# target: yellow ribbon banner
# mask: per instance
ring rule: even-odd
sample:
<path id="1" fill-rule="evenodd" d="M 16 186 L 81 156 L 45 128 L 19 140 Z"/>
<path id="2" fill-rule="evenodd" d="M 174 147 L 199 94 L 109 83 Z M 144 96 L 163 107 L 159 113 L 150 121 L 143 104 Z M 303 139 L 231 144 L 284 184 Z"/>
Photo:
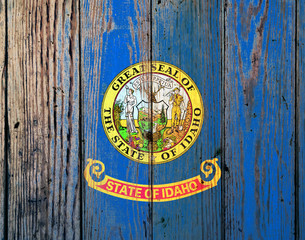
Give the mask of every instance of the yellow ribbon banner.
<path id="1" fill-rule="evenodd" d="M 116 179 L 109 176 L 105 175 L 105 166 L 101 161 L 88 159 L 88 164 L 84 172 L 85 179 L 87 180 L 89 186 L 94 189 L 113 196 L 131 200 L 147 202 L 162 202 L 175 200 L 187 197 L 204 191 L 216 186 L 221 175 L 221 171 L 217 163 L 218 159 L 216 158 L 210 160 L 206 160 L 202 162 L 200 168 L 201 172 L 198 176 L 185 180 L 168 184 L 152 185 L 135 184 Z"/>

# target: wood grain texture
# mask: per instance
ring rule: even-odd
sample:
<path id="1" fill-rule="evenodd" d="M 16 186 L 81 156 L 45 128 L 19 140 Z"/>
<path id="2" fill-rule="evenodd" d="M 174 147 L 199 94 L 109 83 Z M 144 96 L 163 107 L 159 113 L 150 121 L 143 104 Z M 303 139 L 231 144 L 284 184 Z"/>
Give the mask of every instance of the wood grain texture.
<path id="1" fill-rule="evenodd" d="M 79 32 L 78 1 L 72 0 L 45 1 L 28 0 L 24 1 L 8 1 L 8 94 L 9 132 L 11 140 L 9 167 L 9 180 L 8 239 L 76 239 L 80 237 L 80 213 L 78 165 L 78 137 L 79 127 L 78 72 L 79 64 L 78 41 Z"/>
<path id="2" fill-rule="evenodd" d="M 305 10 L 304 2 L 298 0 L 296 7 L 296 16 L 297 20 L 296 25 L 296 35 L 297 41 L 296 48 L 297 52 L 296 59 L 296 105 L 296 144 L 297 142 L 296 151 L 297 156 L 296 161 L 296 184 L 297 189 L 296 202 L 297 203 L 295 212 L 296 216 L 296 232 L 298 239 L 305 239 L 305 100 L 304 96 L 305 92 L 305 29 L 305 18 L 304 14 Z"/>
<path id="3" fill-rule="evenodd" d="M 221 161 L 221 43 L 221 1 L 165 1 L 153 1 L 152 12 L 153 27 L 152 32 L 152 52 L 153 60 L 165 61 L 182 69 L 194 80 L 202 95 L 204 110 L 203 126 L 199 137 L 189 151 L 179 158 L 165 164 L 153 165 L 153 184 L 169 183 L 184 180 L 200 174 L 200 165 L 202 161 L 216 157 Z M 153 208 L 153 233 L 154 239 L 221 239 L 221 184 L 219 181 L 217 186 L 205 192 L 186 198 L 164 203 L 154 203 Z"/>
<path id="4" fill-rule="evenodd" d="M 149 185 L 150 167 L 145 164 L 140 164 L 126 158 L 117 151 L 111 144 L 104 132 L 101 119 L 101 109 L 103 97 L 108 86 L 117 74 L 130 65 L 138 62 L 150 60 L 150 1 L 133 0 L 115 1 L 83 0 L 81 7 L 81 51 L 82 60 L 81 64 L 83 101 L 83 129 L 84 153 L 83 170 L 87 164 L 86 159 L 90 158 L 101 161 L 105 164 L 105 174 L 124 181 Z M 151 239 L 151 226 L 150 203 L 130 201 L 114 197 L 97 191 L 87 186 L 87 182 L 85 182 L 82 201 L 83 205 L 83 239 Z"/>
<path id="5" fill-rule="evenodd" d="M 7 95 L 7 91 L 6 86 L 7 82 L 6 51 L 6 42 L 7 36 L 6 29 L 7 31 L 6 24 L 6 13 L 5 2 L 4 0 L 0 0 L 0 167 L 1 171 L 0 178 L 0 233 L 0 239 L 4 239 L 6 232 L 6 216 L 7 212 L 5 211 L 7 203 L 6 193 L 7 189 L 6 184 L 7 155 L 8 153 L 6 149 L 8 145 L 8 139 L 7 139 L 5 127 L 7 123 L 6 109 Z"/>
<path id="6" fill-rule="evenodd" d="M 224 239 L 293 239 L 295 235 L 295 180 L 295 71 L 295 1 L 265 1 L 226 1 L 225 6 L 225 127 L 225 162 L 223 175 L 225 183 L 223 194 L 224 199 Z"/>
<path id="7" fill-rule="evenodd" d="M 0 170 L 0 239 L 243 239 L 305 239 L 305 97 L 304 71 L 305 67 L 305 7 L 302 1 L 238 0 L 191 1 L 177 0 L 54 0 L 0 0 Z M 200 137 L 189 151 L 179 158 L 165 164 L 150 166 L 126 159 L 111 145 L 104 132 L 101 119 L 101 105 L 107 87 L 118 73 L 132 64 L 148 60 L 164 61 L 182 69 L 195 81 L 202 95 L 205 111 L 204 122 Z M 222 168 L 222 178 L 216 187 L 200 194 L 171 202 L 155 203 L 136 202 L 117 198 L 91 189 L 82 178 L 88 157 L 105 162 L 107 175 L 128 182 L 151 185 L 179 181 L 198 175 L 201 161 L 217 157 Z"/>

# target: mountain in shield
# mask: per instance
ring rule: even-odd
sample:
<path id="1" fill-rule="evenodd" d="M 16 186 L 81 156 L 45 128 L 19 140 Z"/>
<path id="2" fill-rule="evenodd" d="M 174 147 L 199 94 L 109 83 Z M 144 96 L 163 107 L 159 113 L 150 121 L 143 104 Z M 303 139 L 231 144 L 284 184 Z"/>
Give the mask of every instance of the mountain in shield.
<path id="1" fill-rule="evenodd" d="M 159 147 L 158 142 L 162 141 L 162 134 L 163 134 L 162 130 L 165 129 L 167 122 L 167 111 L 169 106 L 163 101 L 157 102 L 153 102 L 149 103 L 143 100 L 137 105 L 138 113 L 138 120 L 139 128 L 143 137 L 148 143 L 148 150 L 153 151 L 157 151 Z"/>

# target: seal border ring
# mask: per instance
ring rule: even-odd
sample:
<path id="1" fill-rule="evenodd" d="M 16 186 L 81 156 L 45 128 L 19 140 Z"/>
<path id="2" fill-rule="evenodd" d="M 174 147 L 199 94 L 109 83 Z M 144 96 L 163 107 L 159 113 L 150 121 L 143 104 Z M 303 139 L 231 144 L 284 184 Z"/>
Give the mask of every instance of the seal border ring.
<path id="1" fill-rule="evenodd" d="M 204 117 L 204 113 L 205 113 L 201 94 L 194 80 L 186 73 L 180 68 L 172 64 L 166 62 L 160 61 L 142 61 L 132 64 L 125 68 L 114 77 L 107 87 L 103 97 L 101 109 L 101 120 L 105 135 L 106 135 L 108 140 L 115 149 L 123 156 L 133 161 L 138 163 L 154 165 L 159 164 L 167 163 L 174 160 L 178 158 L 187 152 L 194 144 L 198 138 L 201 133 Z M 149 73 L 153 74 L 154 72 L 150 70 L 153 63 L 164 64 L 165 66 L 169 66 L 180 71 L 189 79 L 190 79 L 192 84 L 195 89 L 200 101 L 200 106 L 202 113 L 201 120 L 198 129 L 198 133 L 191 142 L 184 150 L 179 152 L 174 156 L 162 161 L 155 162 L 149 159 L 139 160 L 128 155 L 124 153 L 112 142 L 106 129 L 104 124 L 103 117 L 103 111 L 105 103 L 105 97 L 108 93 L 112 85 L 117 79 L 121 75 L 129 69 L 131 69 L 135 66 L 141 64 L 150 66 L 149 71 L 145 70 L 142 74 Z M 155 154 L 152 152 L 145 152 L 145 154 L 151 157 Z M 119 137 L 122 138 L 116 128 L 115 129 Z M 121 88 L 127 83 L 125 83 L 120 86 L 119 90 L 120 92 Z M 174 79 L 177 82 L 182 85 L 185 90 L 187 89 L 178 81 Z M 181 141 L 183 141 L 187 135 L 186 133 Z M 163 152 L 169 151 L 171 149 L 164 151 Z M 126 82 L 128 83 L 131 79 Z M 118 96 L 116 94 L 115 98 Z M 190 126 L 188 132 L 190 131 Z M 132 149 L 134 148 L 128 146 Z M 113 112 L 110 113 L 113 115 Z M 193 101 L 192 104 L 193 106 Z"/>

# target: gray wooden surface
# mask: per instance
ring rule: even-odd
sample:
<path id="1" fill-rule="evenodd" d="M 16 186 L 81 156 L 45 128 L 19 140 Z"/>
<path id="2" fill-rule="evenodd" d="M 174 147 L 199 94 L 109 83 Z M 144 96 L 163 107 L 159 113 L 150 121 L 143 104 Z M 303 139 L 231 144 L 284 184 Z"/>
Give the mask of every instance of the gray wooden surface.
<path id="1" fill-rule="evenodd" d="M 79 120 L 79 13 L 78 1 L 13 1 L 7 1 L 7 22 L 8 26 L 6 36 L 8 40 L 7 53 L 8 57 L 7 74 L 7 108 L 9 148 L 7 152 L 8 172 L 8 199 L 7 220 L 7 227 L 4 231 L 9 239 L 51 239 L 80 238 L 80 204 L 79 189 L 80 189 L 78 148 Z"/>
<path id="2" fill-rule="evenodd" d="M 7 87 L 6 89 L 7 80 L 6 73 L 7 75 L 6 62 L 6 34 L 6 14 L 5 1 L 1 0 L 0 3 L 0 53 L 1 51 L 0 58 L 0 167 L 1 171 L 0 178 L 0 202 L 2 203 L 0 206 L 0 227 L 2 228 L 0 231 L 0 239 L 4 239 L 5 234 L 5 230 L 7 227 L 7 215 L 5 209 L 7 208 L 6 191 L 7 193 L 6 186 L 6 166 L 7 168 L 6 162 L 8 157 L 6 150 L 8 146 L 8 142 L 5 127 L 7 123 L 7 117 L 5 111 L 7 109 L 6 105 L 7 99 L 6 100 L 7 94 Z"/>

